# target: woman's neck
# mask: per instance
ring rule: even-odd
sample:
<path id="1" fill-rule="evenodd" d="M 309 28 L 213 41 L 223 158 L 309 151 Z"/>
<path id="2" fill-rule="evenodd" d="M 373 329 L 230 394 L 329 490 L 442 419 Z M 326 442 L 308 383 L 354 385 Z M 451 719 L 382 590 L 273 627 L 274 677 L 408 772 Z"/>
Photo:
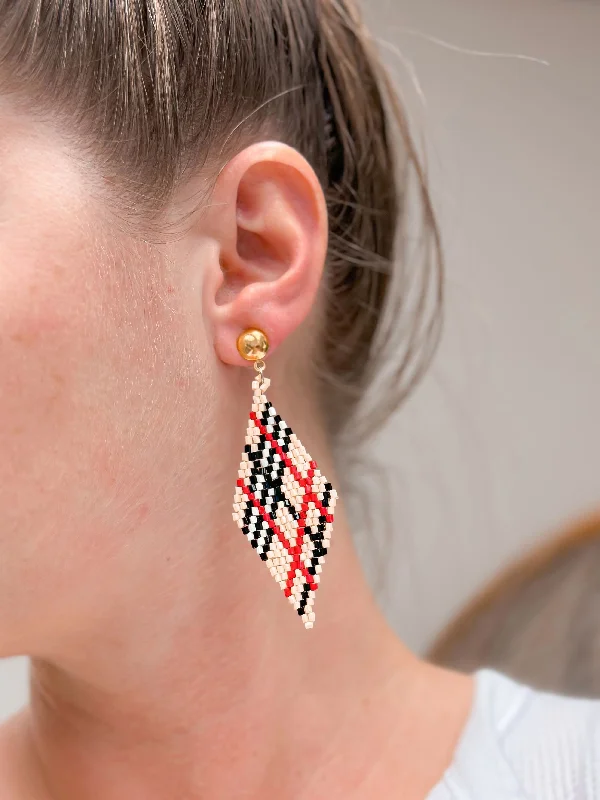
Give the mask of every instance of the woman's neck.
<path id="1" fill-rule="evenodd" d="M 13 764 L 23 764 L 18 781 L 36 779 L 44 788 L 39 800 L 198 800 L 208 798 L 361 798 L 388 796 L 394 784 L 404 798 L 423 796 L 438 778 L 449 759 L 471 701 L 469 683 L 421 664 L 397 641 L 384 622 L 366 588 L 342 513 L 326 575 L 320 591 L 316 629 L 306 632 L 261 570 L 252 551 L 245 548 L 217 555 L 226 545 L 215 544 L 214 569 L 197 575 L 197 602 L 171 589 L 149 595 L 146 608 L 139 601 L 118 619 L 98 621 L 63 657 L 33 659 L 30 708 L 6 728 L 6 736 L 19 753 Z M 429 753 L 424 763 L 419 761 L 422 747 Z M 189 585 L 190 575 L 180 575 L 182 585 Z M 228 541 L 222 531 L 215 542 Z"/>

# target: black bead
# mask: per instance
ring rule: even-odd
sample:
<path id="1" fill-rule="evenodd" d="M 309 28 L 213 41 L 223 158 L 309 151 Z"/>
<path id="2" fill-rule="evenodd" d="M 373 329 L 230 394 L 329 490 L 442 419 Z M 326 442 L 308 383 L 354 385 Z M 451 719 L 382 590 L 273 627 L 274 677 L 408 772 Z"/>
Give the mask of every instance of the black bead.
<path id="1" fill-rule="evenodd" d="M 304 614 L 304 607 L 302 603 L 297 610 L 298 615 L 301 616 Z"/>
<path id="2" fill-rule="evenodd" d="M 259 554 L 262 561 L 266 561 L 268 557 L 267 555 L 268 554 L 264 552 L 260 554 Z"/>
<path id="3" fill-rule="evenodd" d="M 258 547 L 258 541 L 256 540 L 252 540 L 251 542 L 251 546 L 255 549 L 259 548 Z"/>
<path id="4" fill-rule="evenodd" d="M 312 567 L 307 568 L 307 572 L 311 575 L 316 575 L 316 571 L 315 567 L 314 567 L 310 566 Z"/>

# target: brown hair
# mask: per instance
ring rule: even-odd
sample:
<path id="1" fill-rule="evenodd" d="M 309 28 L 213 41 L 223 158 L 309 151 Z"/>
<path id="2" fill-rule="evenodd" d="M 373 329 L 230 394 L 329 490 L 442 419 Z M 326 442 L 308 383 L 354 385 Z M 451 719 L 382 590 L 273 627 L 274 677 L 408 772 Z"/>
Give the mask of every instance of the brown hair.
<path id="1" fill-rule="evenodd" d="M 160 209 L 179 182 L 202 164 L 217 168 L 245 144 L 267 137 L 281 139 L 299 150 L 313 166 L 327 195 L 330 224 L 330 247 L 326 280 L 325 343 L 320 373 L 325 383 L 333 420 L 344 421 L 373 381 L 378 379 L 377 395 L 368 405 L 371 412 L 354 434 L 374 429 L 401 402 L 426 366 L 437 338 L 442 289 L 438 233 L 424 177 L 404 114 L 352 0 L 2 0 L 0 15 L 0 68 L 3 86 L 33 99 L 38 108 L 58 118 L 67 114 L 70 127 L 107 170 L 124 183 L 132 210 Z M 407 256 L 410 237 L 402 223 L 408 216 L 407 186 L 416 177 L 416 205 L 421 215 L 419 239 L 424 248 L 413 269 Z"/>

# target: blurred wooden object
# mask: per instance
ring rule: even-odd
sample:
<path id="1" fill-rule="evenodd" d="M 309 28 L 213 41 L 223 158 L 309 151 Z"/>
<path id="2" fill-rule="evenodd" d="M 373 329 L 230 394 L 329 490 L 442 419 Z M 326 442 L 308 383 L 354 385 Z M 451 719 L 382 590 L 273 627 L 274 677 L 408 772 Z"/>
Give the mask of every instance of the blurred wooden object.
<path id="1" fill-rule="evenodd" d="M 535 687 L 571 695 L 600 697 L 600 515 L 577 525 L 509 569 L 475 600 L 442 635 L 430 653 L 430 660 L 467 672 L 488 665 Z"/>

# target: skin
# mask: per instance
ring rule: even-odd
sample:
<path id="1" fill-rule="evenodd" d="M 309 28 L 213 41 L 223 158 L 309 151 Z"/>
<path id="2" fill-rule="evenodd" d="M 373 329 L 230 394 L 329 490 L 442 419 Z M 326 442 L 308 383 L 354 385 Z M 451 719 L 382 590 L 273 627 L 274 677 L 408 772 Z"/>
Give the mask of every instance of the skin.
<path id="1" fill-rule="evenodd" d="M 238 333 L 251 325 L 267 330 L 272 347 L 268 362 L 270 396 L 333 482 L 339 485 L 310 372 L 311 357 L 319 341 L 319 290 L 328 239 L 323 193 L 310 167 L 298 153 L 281 143 L 267 142 L 245 148 L 219 172 L 212 193 L 177 235 L 150 240 L 123 223 L 97 166 L 75 151 L 56 127 L 31 118 L 0 100 L 0 364 L 0 657 L 27 653 L 32 659 L 31 704 L 0 729 L 0 797 L 11 800 L 196 800 L 203 798 L 276 798 L 285 800 L 398 797 L 419 800 L 437 783 L 450 761 L 471 706 L 472 680 L 422 664 L 393 636 L 372 600 L 353 549 L 342 500 L 337 513 L 333 545 L 318 594 L 316 628 L 306 632 L 232 522 L 230 508 L 250 399 L 251 372 L 234 349 Z M 164 214 L 168 223 L 179 221 L 211 176 L 201 175 L 180 191 Z"/>

